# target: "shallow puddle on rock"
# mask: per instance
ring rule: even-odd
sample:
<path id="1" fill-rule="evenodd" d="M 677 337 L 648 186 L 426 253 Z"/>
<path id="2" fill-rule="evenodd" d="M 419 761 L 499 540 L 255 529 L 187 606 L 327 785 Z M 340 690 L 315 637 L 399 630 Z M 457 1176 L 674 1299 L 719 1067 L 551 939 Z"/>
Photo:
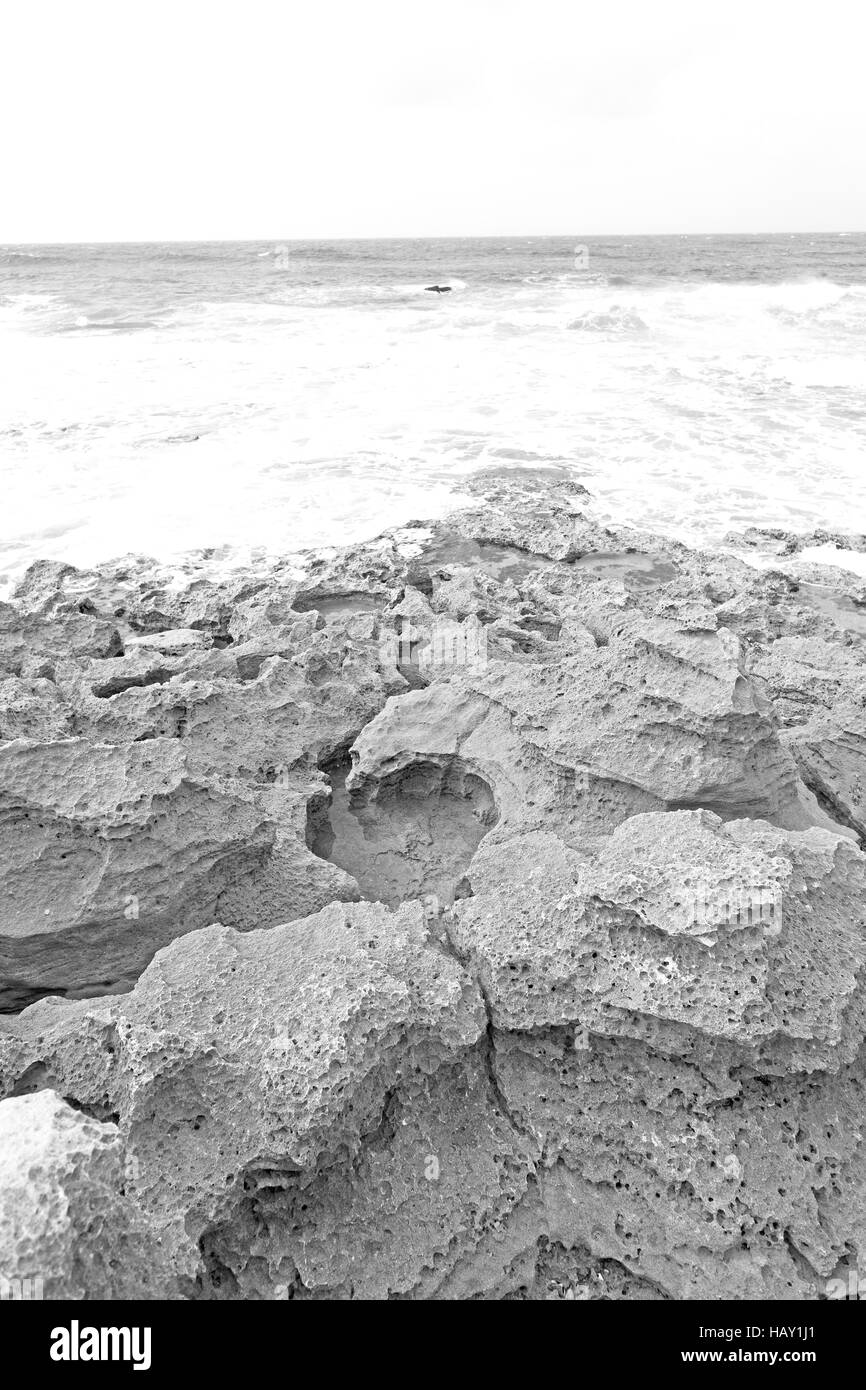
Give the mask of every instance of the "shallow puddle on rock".
<path id="1" fill-rule="evenodd" d="M 586 554 L 571 562 L 574 568 L 584 569 L 601 577 L 621 580 L 627 588 L 637 589 L 652 587 L 666 583 L 678 577 L 678 571 L 674 565 L 655 556 L 641 552 L 604 552 L 600 551 Z"/>
<path id="2" fill-rule="evenodd" d="M 628 588 L 637 589 L 663 584 L 677 578 L 678 572 L 673 564 L 654 555 L 641 552 L 592 552 L 570 561 L 558 561 L 511 546 L 488 543 L 456 537 L 450 537 L 427 548 L 424 553 L 424 563 L 431 567 L 448 564 L 477 566 L 498 580 L 518 582 L 540 571 L 565 563 L 601 576 L 621 580 Z"/>
<path id="3" fill-rule="evenodd" d="M 295 612 L 303 613 L 315 610 L 325 617 L 345 617 L 360 613 L 375 613 L 377 604 L 371 595 L 359 592 L 336 595 L 318 595 L 299 593 L 291 604 Z"/>
<path id="4" fill-rule="evenodd" d="M 347 759 L 326 769 L 334 793 L 329 807 L 312 809 L 308 815 L 307 844 L 317 856 L 337 865 L 356 878 L 363 898 L 392 906 L 433 893 L 443 907 L 450 905 L 459 894 L 459 885 L 481 840 L 498 818 L 489 784 L 454 759 L 445 767 L 421 759 L 369 788 L 350 793 L 345 784 L 351 765 Z"/>
<path id="5" fill-rule="evenodd" d="M 866 611 L 844 593 L 819 585 L 799 583 L 799 596 L 809 605 L 829 617 L 840 627 L 862 638 L 866 638 Z"/>
<path id="6" fill-rule="evenodd" d="M 454 536 L 444 539 L 424 549 L 423 563 L 432 568 L 445 565 L 458 565 L 478 567 L 496 579 L 503 581 L 511 580 L 517 582 L 556 563 L 546 557 L 522 550 L 518 547 L 477 541 Z"/>

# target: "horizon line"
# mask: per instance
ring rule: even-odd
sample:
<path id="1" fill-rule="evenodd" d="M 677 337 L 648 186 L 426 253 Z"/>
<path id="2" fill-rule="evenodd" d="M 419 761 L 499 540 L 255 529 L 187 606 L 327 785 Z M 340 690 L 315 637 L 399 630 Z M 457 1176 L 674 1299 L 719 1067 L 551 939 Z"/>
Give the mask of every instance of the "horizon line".
<path id="1" fill-rule="evenodd" d="M 208 245 L 279 243 L 342 242 L 484 241 L 507 240 L 570 240 L 584 238 L 588 241 L 625 239 L 745 237 L 866 236 L 866 229 L 849 228 L 789 230 L 784 228 L 772 230 L 743 229 L 734 231 L 600 232 L 526 232 L 389 235 L 285 236 L 231 237 L 75 238 L 68 240 L 40 239 L 21 241 L 0 241 L 0 247 L 41 246 Z"/>

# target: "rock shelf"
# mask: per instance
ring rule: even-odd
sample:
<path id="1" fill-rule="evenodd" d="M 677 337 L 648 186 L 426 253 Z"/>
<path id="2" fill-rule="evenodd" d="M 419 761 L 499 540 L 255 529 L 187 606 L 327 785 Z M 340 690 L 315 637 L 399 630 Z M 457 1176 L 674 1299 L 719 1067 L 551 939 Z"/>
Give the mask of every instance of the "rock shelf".
<path id="1" fill-rule="evenodd" d="M 866 657 L 861 579 L 800 561 L 797 538 L 749 532 L 714 554 L 597 520 L 585 489 L 559 475 L 512 469 L 473 480 L 474 504 L 435 524 L 414 523 L 373 542 L 213 580 L 193 566 L 184 584 L 143 556 L 83 571 L 47 562 L 30 567 L 0 615 L 0 1276 L 43 1279 L 47 1297 L 535 1299 L 552 1284 L 574 1297 L 811 1299 L 864 1254 L 866 1092 Z M 434 640 L 470 621 L 485 637 L 469 661 Z M 412 662 L 393 659 L 410 626 Z M 834 537 L 839 548 L 862 550 L 862 538 Z M 761 568 L 741 558 L 767 543 Z"/>

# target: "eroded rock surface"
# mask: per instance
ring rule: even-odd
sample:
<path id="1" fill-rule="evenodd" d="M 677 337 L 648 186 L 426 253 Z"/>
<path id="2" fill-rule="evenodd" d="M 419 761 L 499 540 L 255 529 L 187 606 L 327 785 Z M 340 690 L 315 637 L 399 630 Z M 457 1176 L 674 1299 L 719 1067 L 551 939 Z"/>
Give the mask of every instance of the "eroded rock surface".
<path id="1" fill-rule="evenodd" d="M 156 739 L 128 744 L 95 744 L 76 738 L 45 744 L 20 739 L 0 745 L 0 804 L 4 853 L 0 877 L 3 934 L 0 938 L 0 962 L 6 1007 L 16 992 L 95 992 L 121 980 L 132 981 L 159 946 L 213 916 L 220 893 L 263 861 L 273 846 L 274 828 L 255 806 L 190 775 L 184 748 L 178 740 Z"/>
<path id="2" fill-rule="evenodd" d="M 172 1274 L 151 1228 L 142 1219 L 129 1190 L 124 1147 L 116 1125 L 91 1118 L 70 1106 L 50 1089 L 4 1102 L 0 1108 L 0 1276 L 31 1298 L 83 1299 L 163 1297 L 172 1286 Z"/>
<path id="3" fill-rule="evenodd" d="M 89 571 L 34 565 L 0 613 L 0 1065 L 0 1277 L 44 1279 L 46 1296 L 214 1298 L 815 1298 L 865 1251 L 866 857 L 863 853 L 866 656 L 850 574 L 797 569 L 798 542 L 781 535 L 731 538 L 741 556 L 763 544 L 777 558 L 765 569 L 596 521 L 585 489 L 559 476 L 518 471 L 474 480 L 479 503 L 430 528 L 414 523 L 373 543 L 214 580 L 202 569 L 182 584 L 139 556 Z"/>
<path id="4" fill-rule="evenodd" d="M 315 853 L 337 864 L 352 875 L 364 897 L 394 906 L 407 899 L 433 897 L 446 906 L 464 889 L 465 873 L 482 838 L 499 818 L 490 786 L 457 757 L 437 760 L 420 759 L 365 787 L 349 789 L 350 764 L 344 762 L 330 769 L 332 796 L 329 803 L 313 810 L 307 840 Z"/>

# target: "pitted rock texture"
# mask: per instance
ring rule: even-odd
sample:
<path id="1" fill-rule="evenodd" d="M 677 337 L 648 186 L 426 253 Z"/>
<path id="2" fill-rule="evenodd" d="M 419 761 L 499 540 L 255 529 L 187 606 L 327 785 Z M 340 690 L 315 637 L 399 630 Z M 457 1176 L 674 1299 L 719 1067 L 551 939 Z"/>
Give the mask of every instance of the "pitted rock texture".
<path id="1" fill-rule="evenodd" d="M 591 1032 L 622 1034 L 681 1030 L 760 1052 L 766 1062 L 829 1065 L 842 1049 L 850 1061 L 862 1040 L 863 1007 L 859 991 L 866 958 L 866 859 L 849 841 L 826 831 L 785 832 L 758 821 L 723 822 L 707 811 L 636 816 L 621 825 L 592 860 L 585 862 L 554 836 L 533 835 L 479 851 L 478 893 L 455 906 L 450 931 L 456 949 L 482 984 L 495 1026 L 519 1030 L 578 1023 Z"/>
<path id="2" fill-rule="evenodd" d="M 405 899 L 434 897 L 444 905 L 450 904 L 465 886 L 465 872 L 482 838 L 496 822 L 497 814 L 491 788 L 457 759 L 413 762 L 366 788 L 349 790 L 347 783 L 348 763 L 330 769 L 331 803 L 313 808 L 307 838 L 314 853 L 334 862 L 352 875 L 364 897 L 396 906 Z"/>
<path id="3" fill-rule="evenodd" d="M 685 634 L 639 616 L 623 617 L 598 648 L 594 642 L 546 644 L 529 674 L 523 664 L 494 662 L 480 675 L 466 673 L 389 701 L 382 713 L 368 724 L 354 746 L 350 791 L 398 774 L 421 756 L 442 761 L 458 757 L 496 789 L 501 816 L 498 838 L 533 825 L 556 825 L 567 839 L 578 844 L 588 836 L 605 834 L 630 816 L 650 810 L 705 806 L 727 817 L 759 816 L 794 829 L 829 822 L 798 778 L 794 757 L 780 742 L 769 704 L 743 672 L 739 639 L 728 630 Z"/>
<path id="4" fill-rule="evenodd" d="M 23 991 L 71 993 L 135 977 L 160 945 L 213 917 L 220 893 L 263 861 L 271 850 L 275 828 L 253 805 L 189 775 L 185 752 L 179 741 L 158 739 L 129 744 L 91 744 L 79 738 L 44 744 L 19 739 L 0 746 L 0 832 L 5 852 L 0 877 L 3 934 L 0 940 L 1 1003 L 14 1002 L 16 985 Z"/>
<path id="5" fill-rule="evenodd" d="M 107 1298 L 142 1298 L 162 1296 L 173 1280 L 160 1250 L 128 1194 L 123 1145 L 115 1124 L 99 1122 L 72 1108 L 52 1090 L 5 1101 L 0 1108 L 0 1279 L 19 1282 L 29 1290 L 25 1296 L 58 1299 Z"/>
<path id="6" fill-rule="evenodd" d="M 431 527 L 416 522 L 365 546 L 293 557 L 215 581 L 192 559 L 184 580 L 137 556 L 89 571 L 34 565 L 0 612 L 0 1121 L 0 1276 L 44 1279 L 46 1296 L 293 1299 L 820 1298 L 829 1279 L 866 1258 L 866 1042 L 863 758 L 866 651 L 856 620 L 862 597 L 849 574 L 802 568 L 796 538 L 748 536 L 715 555 L 595 520 L 586 490 L 554 471 L 516 470 L 471 481 L 478 503 Z M 422 662 L 423 638 L 440 619 L 482 627 L 487 660 L 457 666 Z M 763 544 L 777 555 L 772 570 L 749 567 L 740 556 Z"/>
<path id="7" fill-rule="evenodd" d="M 416 1216 L 409 1222 L 405 1195 L 400 1199 L 402 1234 L 395 1229 L 375 1287 L 386 1292 L 390 1258 L 409 1261 L 396 1287 L 419 1277 L 430 1241 L 442 1243 L 442 1257 L 481 1214 L 482 1197 L 494 1213 L 528 1169 L 524 1143 L 498 1111 L 479 1048 L 485 1041 L 487 1017 L 477 987 L 426 923 L 419 904 L 392 913 L 380 904 L 334 905 L 302 922 L 270 931 L 241 934 L 218 926 L 184 938 L 157 956 L 131 994 L 97 1004 L 44 1002 L 29 1009 L 0 1038 L 0 1066 L 7 1091 L 49 1085 L 93 1113 L 113 1113 L 126 1140 L 136 1202 L 150 1214 L 164 1244 L 175 1250 L 178 1270 L 209 1285 L 196 1244 L 226 1240 L 225 1224 L 249 1219 L 250 1194 L 284 1189 L 295 1213 L 275 1263 L 312 1261 L 299 1274 L 325 1284 L 329 1262 L 337 1258 L 340 1273 L 326 1282 L 374 1279 L 364 1237 L 358 1235 L 357 1271 L 339 1264 L 349 1251 L 348 1234 L 336 1250 L 312 1229 L 305 1235 L 317 1191 L 326 1210 L 333 1206 L 352 1222 L 352 1203 L 360 1201 L 358 1221 L 372 1222 L 386 1171 L 415 1191 Z M 480 1124 L 499 1124 L 503 1154 L 495 1160 L 478 1141 Z M 402 1179 L 387 1141 L 397 1130 L 412 1169 Z M 446 1238 L 441 1227 L 459 1189 L 465 1209 Z M 264 1275 L 236 1267 L 235 1281 L 274 1289 Z M 451 1127 L 459 1105 L 466 1111 L 464 1136 Z M 355 1190 L 363 1171 L 373 1184 L 363 1201 Z M 441 1166 L 433 1178 L 424 1175 L 429 1156 Z M 262 1200 L 255 1196 L 255 1216 L 261 1220 Z M 406 1246 L 414 1225 L 417 1250 Z"/>

